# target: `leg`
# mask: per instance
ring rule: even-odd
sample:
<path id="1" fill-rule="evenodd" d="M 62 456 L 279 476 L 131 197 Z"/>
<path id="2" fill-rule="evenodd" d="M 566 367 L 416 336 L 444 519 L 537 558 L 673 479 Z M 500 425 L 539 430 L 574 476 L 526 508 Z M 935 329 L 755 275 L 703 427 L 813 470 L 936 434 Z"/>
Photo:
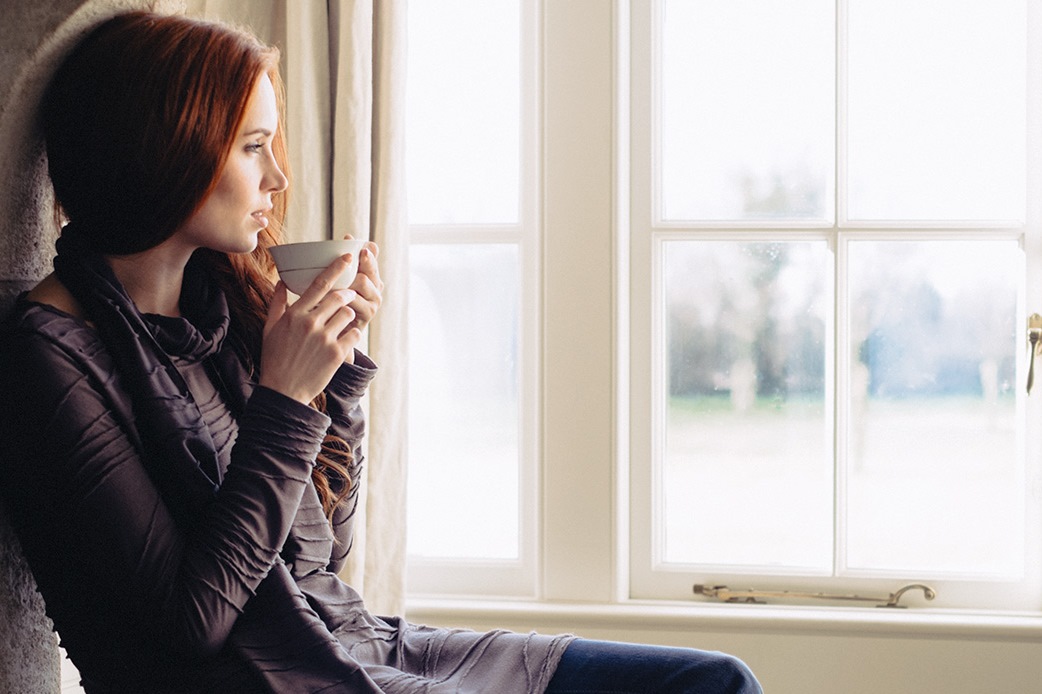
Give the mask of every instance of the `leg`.
<path id="1" fill-rule="evenodd" d="M 568 646 L 545 694 L 762 694 L 762 689 L 749 668 L 737 658 L 722 653 L 683 648 L 675 648 L 578 639 Z"/>

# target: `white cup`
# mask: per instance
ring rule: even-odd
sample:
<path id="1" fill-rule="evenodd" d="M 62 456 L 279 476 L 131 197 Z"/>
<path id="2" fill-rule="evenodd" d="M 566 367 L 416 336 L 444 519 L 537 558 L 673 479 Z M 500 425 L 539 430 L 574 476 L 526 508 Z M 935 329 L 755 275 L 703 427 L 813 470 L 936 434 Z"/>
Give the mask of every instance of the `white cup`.
<path id="1" fill-rule="evenodd" d="M 329 266 L 334 260 L 346 253 L 352 253 L 351 263 L 335 282 L 333 289 L 348 289 L 357 274 L 358 256 L 365 242 L 360 239 L 342 239 L 336 240 L 305 242 L 276 245 L 269 248 L 281 278 L 291 292 L 299 296 L 308 288 L 316 276 Z"/>

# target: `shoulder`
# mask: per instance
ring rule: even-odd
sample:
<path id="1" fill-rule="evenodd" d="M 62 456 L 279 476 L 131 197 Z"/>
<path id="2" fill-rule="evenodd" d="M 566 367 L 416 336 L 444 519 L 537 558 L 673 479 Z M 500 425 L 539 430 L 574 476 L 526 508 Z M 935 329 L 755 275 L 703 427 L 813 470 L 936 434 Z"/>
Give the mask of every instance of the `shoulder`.
<path id="1" fill-rule="evenodd" d="M 0 391 L 6 395 L 0 403 L 0 428 L 9 431 L 11 426 L 30 427 L 26 430 L 37 431 L 40 422 L 60 422 L 61 426 L 48 432 L 51 442 L 63 436 L 86 431 L 107 412 L 122 411 L 122 403 L 119 397 L 122 383 L 111 357 L 94 328 L 67 310 L 78 308 L 75 304 L 66 303 L 58 305 L 39 299 L 48 297 L 34 290 L 21 296 L 0 327 Z"/>
<path id="2" fill-rule="evenodd" d="M 30 291 L 20 296 L 0 325 L 0 385 L 9 386 L 13 382 L 49 382 L 64 375 L 70 378 L 77 378 L 72 374 L 93 371 L 100 367 L 108 368 L 106 351 L 102 348 L 99 337 L 93 326 L 82 318 L 82 311 L 77 300 L 51 275 Z"/>
<path id="3" fill-rule="evenodd" d="M 30 302 L 49 306 L 74 317 L 82 319 L 84 315 L 83 311 L 79 303 L 67 288 L 60 282 L 55 274 L 51 273 L 32 289 L 28 293 L 25 298 Z"/>
<path id="4" fill-rule="evenodd" d="M 80 352 L 84 346 L 97 343 L 99 338 L 92 324 L 85 320 L 82 307 L 72 294 L 60 283 L 55 275 L 51 274 L 29 291 L 18 297 L 12 310 L 5 316 L 0 333 L 0 346 L 6 352 L 10 352 L 12 344 L 24 347 L 29 344 L 49 343 L 60 352 Z"/>

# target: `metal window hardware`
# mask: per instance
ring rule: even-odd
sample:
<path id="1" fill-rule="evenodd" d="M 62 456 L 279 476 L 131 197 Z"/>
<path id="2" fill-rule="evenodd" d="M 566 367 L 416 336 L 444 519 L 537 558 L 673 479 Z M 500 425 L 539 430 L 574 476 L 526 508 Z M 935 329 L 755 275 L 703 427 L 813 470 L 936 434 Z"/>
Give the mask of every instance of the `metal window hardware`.
<path id="1" fill-rule="evenodd" d="M 887 597 L 876 597 L 853 595 L 818 593 L 789 591 L 743 590 L 733 590 L 725 586 L 710 586 L 699 584 L 692 586 L 695 594 L 717 599 L 724 602 L 766 604 L 764 598 L 799 599 L 819 599 L 833 601 L 852 601 L 875 602 L 877 607 L 896 608 L 903 609 L 908 606 L 898 604 L 902 596 L 909 590 L 921 589 L 927 601 L 936 598 L 936 591 L 926 584 L 907 584 Z"/>
<path id="2" fill-rule="evenodd" d="M 1030 394 L 1033 386 L 1035 357 L 1042 349 L 1042 315 L 1035 313 L 1028 317 L 1028 323 L 1027 336 L 1029 344 L 1029 365 L 1027 379 L 1027 393 Z"/>

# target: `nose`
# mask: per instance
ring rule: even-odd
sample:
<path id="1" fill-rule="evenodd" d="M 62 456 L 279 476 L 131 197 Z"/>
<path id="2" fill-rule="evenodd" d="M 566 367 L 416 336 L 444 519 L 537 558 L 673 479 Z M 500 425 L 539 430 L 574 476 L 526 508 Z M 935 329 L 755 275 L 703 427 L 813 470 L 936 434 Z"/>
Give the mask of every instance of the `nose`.
<path id="1" fill-rule="evenodd" d="M 288 186 L 288 179 L 279 166 L 274 156 L 268 156 L 268 165 L 263 183 L 264 189 L 274 193 L 283 192 Z"/>

